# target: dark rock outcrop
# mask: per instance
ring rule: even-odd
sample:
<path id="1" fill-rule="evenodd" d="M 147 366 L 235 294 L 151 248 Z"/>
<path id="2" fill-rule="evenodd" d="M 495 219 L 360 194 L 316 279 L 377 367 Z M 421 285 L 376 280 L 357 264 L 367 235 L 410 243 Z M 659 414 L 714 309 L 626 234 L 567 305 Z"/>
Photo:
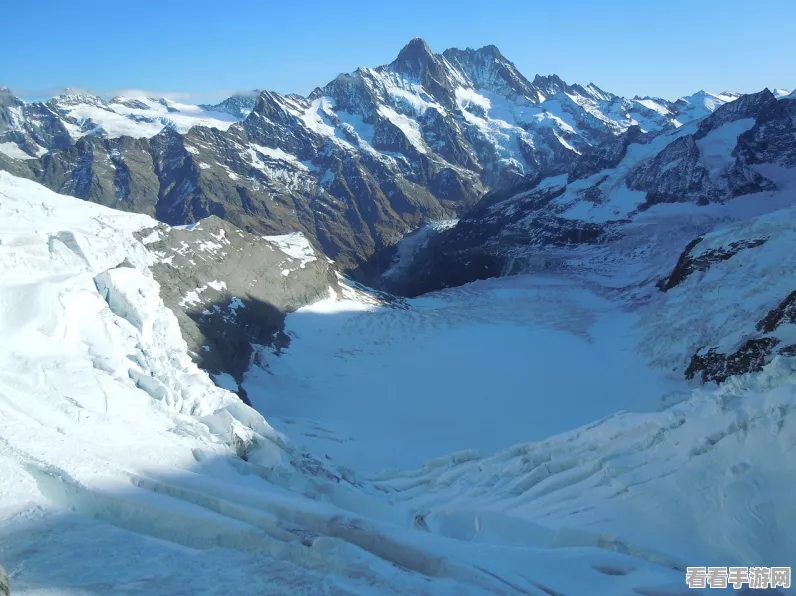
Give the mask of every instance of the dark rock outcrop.
<path id="1" fill-rule="evenodd" d="M 724 105 L 702 120 L 694 136 L 697 140 L 703 138 L 712 131 L 727 123 L 743 119 L 757 119 L 763 114 L 775 109 L 778 103 L 774 95 L 767 88 L 760 92 L 740 96 L 735 100 Z"/>
<path id="2" fill-rule="evenodd" d="M 734 352 L 729 354 L 721 353 L 714 347 L 694 354 L 685 373 L 685 378 L 692 379 L 698 375 L 703 382 L 723 382 L 729 377 L 759 371 L 777 354 L 785 356 L 796 356 L 796 345 L 781 346 L 782 341 L 773 335 L 781 325 L 796 324 L 796 291 L 793 291 L 773 309 L 757 322 L 755 330 L 759 336 L 748 340 Z"/>
<path id="3" fill-rule="evenodd" d="M 722 197 L 721 189 L 716 186 L 711 179 L 709 173 L 700 160 L 700 152 L 695 139 L 691 134 L 677 139 L 652 158 L 641 163 L 630 172 L 627 177 L 628 188 L 647 192 L 646 199 L 641 208 L 647 208 L 660 203 L 689 202 L 704 204 L 717 200 Z"/>
<path id="4" fill-rule="evenodd" d="M 796 135 L 793 130 L 796 125 L 796 98 L 792 99 L 787 98 L 767 104 L 752 128 L 740 136 L 734 154 L 741 163 L 748 164 L 776 164 L 786 167 L 796 167 Z"/>
<path id="5" fill-rule="evenodd" d="M 577 158 L 568 172 L 568 181 L 571 182 L 588 177 L 603 170 L 616 167 L 625 156 L 629 145 L 633 143 L 643 143 L 645 139 L 645 134 L 638 125 L 631 127 L 619 137 L 607 143 L 596 146 L 584 152 Z"/>
<path id="6" fill-rule="evenodd" d="M 720 383 L 732 376 L 761 371 L 770 358 L 774 347 L 779 343 L 779 339 L 768 337 L 747 340 L 738 350 L 730 354 L 721 354 L 713 347 L 703 354 L 698 353 L 693 356 L 685 373 L 687 380 L 699 375 L 703 383 L 714 381 Z"/>
<path id="7" fill-rule="evenodd" d="M 162 226 L 140 232 L 139 237 L 157 257 L 157 262 L 150 267 L 161 288 L 161 296 L 166 306 L 175 313 L 192 357 L 199 366 L 212 374 L 227 373 L 239 381 L 249 366 L 254 345 L 263 345 L 281 349 L 290 342 L 284 331 L 285 314 L 327 296 L 329 288 L 337 285 L 336 277 L 327 259 L 313 250 L 308 242 L 298 235 L 274 240 L 243 232 L 230 223 L 216 217 L 209 217 L 190 229 Z"/>
<path id="8" fill-rule="evenodd" d="M 705 250 L 697 255 L 693 254 L 694 248 L 702 241 L 702 237 L 698 237 L 689 243 L 679 257 L 678 261 L 669 277 L 659 282 L 658 287 L 664 291 L 668 291 L 681 283 L 693 273 L 697 271 L 703 272 L 708 270 L 712 264 L 728 260 L 743 250 L 762 246 L 769 238 L 763 238 L 748 240 L 739 240 L 731 243 L 725 247 Z"/>
<path id="9" fill-rule="evenodd" d="M 388 291 L 407 296 L 414 296 L 487 278 L 524 272 L 523 259 L 516 259 L 517 254 L 542 252 L 546 249 L 588 244 L 599 244 L 608 240 L 611 234 L 609 226 L 559 217 L 544 208 L 563 193 L 562 187 L 531 190 L 510 200 L 510 212 L 504 207 L 505 195 L 498 192 L 487 196 L 453 227 L 436 233 L 427 242 L 421 254 L 416 256 L 412 263 L 405 264 L 402 274 L 383 281 Z"/>
<path id="10" fill-rule="evenodd" d="M 757 323 L 756 327 L 757 331 L 764 333 L 772 333 L 782 324 L 796 324 L 796 291 L 789 294 L 778 306 L 770 311 Z"/>
<path id="11" fill-rule="evenodd" d="M 59 151 L 50 151 L 39 160 L 28 163 L 36 180 L 57 192 L 78 197 L 121 210 L 143 213 L 152 216 L 156 215 L 160 182 L 153 163 L 149 141 L 125 137 L 110 139 L 94 136 L 85 136 L 69 147 Z"/>

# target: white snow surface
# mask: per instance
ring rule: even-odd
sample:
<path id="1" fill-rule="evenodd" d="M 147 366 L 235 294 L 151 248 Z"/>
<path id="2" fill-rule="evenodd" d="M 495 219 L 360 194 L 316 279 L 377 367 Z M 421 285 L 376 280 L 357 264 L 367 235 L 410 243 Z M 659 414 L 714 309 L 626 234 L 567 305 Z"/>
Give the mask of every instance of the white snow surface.
<path id="1" fill-rule="evenodd" d="M 194 105 L 178 103 L 168 99 L 154 99 L 143 96 L 117 97 L 107 103 L 95 96 L 84 96 L 68 95 L 54 98 L 57 108 L 77 121 L 79 126 L 71 125 L 67 126 L 71 136 L 76 139 L 87 134 L 97 134 L 101 132 L 111 138 L 126 136 L 137 138 L 155 136 L 166 126 L 172 127 L 182 134 L 195 126 L 205 126 L 225 130 L 240 119 L 228 113 L 208 111 Z M 85 125 L 85 130 L 80 129 Z"/>
<path id="2" fill-rule="evenodd" d="M 404 115 L 397 112 L 392 108 L 387 106 L 379 106 L 378 113 L 400 129 L 409 141 L 420 153 L 425 154 L 426 150 L 419 126 L 416 121 Z"/>
<path id="3" fill-rule="evenodd" d="M 736 97 L 728 95 L 711 93 L 701 90 L 689 96 L 683 97 L 678 100 L 681 105 L 682 117 L 687 121 L 691 121 L 704 118 L 721 106 L 736 99 Z"/>
<path id="4" fill-rule="evenodd" d="M 318 259 L 310 242 L 302 232 L 293 232 L 289 234 L 274 236 L 262 236 L 265 240 L 271 243 L 290 258 L 299 261 L 299 268 L 304 268 L 311 262 Z M 285 276 L 289 275 L 291 269 L 284 269 L 281 273 Z M 279 263 L 279 267 L 290 261 L 287 259 Z"/>
<path id="5" fill-rule="evenodd" d="M 330 455 L 332 459 L 358 471 L 413 467 L 441 454 L 472 448 L 488 452 L 519 442 L 542 439 L 625 409 L 645 411 L 659 407 L 661 395 L 680 386 L 665 374 L 648 369 L 632 349 L 639 336 L 632 328 L 636 319 L 601 297 L 564 279 L 526 277 L 474 283 L 463 288 L 411 301 L 409 309 L 366 306 L 359 299 L 334 299 L 300 309 L 288 317 L 288 331 L 298 337 L 282 356 L 268 359 L 268 369 L 252 369 L 245 385 L 254 406 L 288 434 L 295 421 L 315 420 L 308 428 L 320 426 L 335 432 L 302 429 L 309 449 Z M 335 308 L 335 316 L 327 316 L 330 306 Z"/>
<path id="6" fill-rule="evenodd" d="M 0 143 L 0 152 L 12 158 L 22 160 L 29 159 L 33 158 L 20 149 L 15 143 L 8 142 Z"/>
<path id="7" fill-rule="evenodd" d="M 279 356 L 260 349 L 262 368 L 252 368 L 243 383 L 251 400 L 274 426 L 190 362 L 174 316 L 163 304 L 148 268 L 155 258 L 133 234 L 156 225 L 151 219 L 55 194 L 32 182 L 0 173 L 0 560 L 11 576 L 13 596 L 109 594 L 590 594 L 683 594 L 685 565 L 790 565 L 796 556 L 796 537 L 789 530 L 796 511 L 796 460 L 788 455 L 796 444 L 795 387 L 792 359 L 777 359 L 759 374 L 739 378 L 719 388 L 690 388 L 667 365 L 682 347 L 676 329 L 662 334 L 667 322 L 731 336 L 743 326 L 729 315 L 732 306 L 756 295 L 751 307 L 775 305 L 788 283 L 762 284 L 759 276 L 792 279 L 794 256 L 790 211 L 760 216 L 705 237 L 705 247 L 724 245 L 730 238 L 769 235 L 768 243 L 720 264 L 641 308 L 607 288 L 601 276 L 620 258 L 629 283 L 649 275 L 649 255 L 635 249 L 602 259 L 606 270 L 577 280 L 566 275 L 526 276 L 481 282 L 405 302 L 386 302 L 365 288 L 345 283 L 327 299 L 288 316 L 291 345 Z M 270 238 L 275 247 L 308 257 L 303 241 L 291 235 Z M 235 388 L 234 380 L 220 374 L 218 383 Z"/>
<path id="8" fill-rule="evenodd" d="M 710 174 L 711 178 L 715 180 L 731 166 L 735 159 L 732 153 L 737 144 L 738 138 L 741 134 L 752 128 L 756 119 L 748 118 L 726 123 L 711 131 L 704 137 L 696 141 L 700 152 L 700 158 Z"/>
<path id="9" fill-rule="evenodd" d="M 373 470 L 365 476 L 396 501 L 411 505 L 429 532 L 473 544 L 512 545 L 518 549 L 592 544 L 672 567 L 698 560 L 707 565 L 788 565 L 796 553 L 796 539 L 789 535 L 787 520 L 796 512 L 796 464 L 786 455 L 796 444 L 794 359 L 778 357 L 761 372 L 736 378 L 720 386 L 696 387 L 681 377 L 691 355 L 707 344 L 731 352 L 747 340 L 756 320 L 791 292 L 796 260 L 792 199 L 781 193 L 766 193 L 707 208 L 660 205 L 638 217 L 615 248 L 585 249 L 579 276 L 550 273 L 477 282 L 398 304 L 383 303 L 370 293 L 350 289 L 289 315 L 287 328 L 294 342 L 278 356 L 263 351 L 265 369 L 252 368 L 244 383 L 253 404 L 277 427 L 307 449 L 357 470 Z M 697 273 L 669 292 L 661 293 L 649 282 L 669 273 L 683 245 L 711 227 L 695 254 L 740 240 L 768 239 L 766 243 Z M 563 593 L 599 593 L 599 588 L 576 577 L 551 587 Z M 796 325 L 784 324 L 776 333 L 785 345 L 796 343 Z M 649 593 L 678 594 L 678 579 Z M 648 294 L 635 289 L 646 279 Z M 614 593 L 627 593 L 615 583 Z"/>

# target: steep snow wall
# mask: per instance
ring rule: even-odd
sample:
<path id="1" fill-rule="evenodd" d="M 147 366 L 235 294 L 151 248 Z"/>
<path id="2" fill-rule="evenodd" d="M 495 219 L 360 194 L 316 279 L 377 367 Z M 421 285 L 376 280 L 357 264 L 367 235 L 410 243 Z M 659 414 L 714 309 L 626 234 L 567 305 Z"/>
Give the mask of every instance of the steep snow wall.
<path id="1" fill-rule="evenodd" d="M 238 435 L 257 438 L 268 461 L 279 458 L 278 436 L 257 413 L 244 406 L 235 395 L 215 386 L 207 375 L 191 361 L 175 315 L 164 306 L 149 267 L 155 259 L 133 233 L 158 224 L 147 216 L 125 214 L 58 195 L 31 182 L 2 173 L 0 177 L 0 270 L 0 338 L 3 375 L 23 384 L 41 384 L 37 392 L 57 401 L 74 392 L 81 408 L 106 410 L 110 407 L 104 388 L 106 383 L 137 396 L 132 401 L 142 403 L 138 388 L 160 403 L 166 411 L 178 416 L 189 416 L 210 428 L 210 435 L 232 446 Z M 47 375 L 37 383 L 34 371 L 54 367 L 69 370 L 66 375 Z M 20 398 L 16 392 L 4 398 L 13 401 Z"/>

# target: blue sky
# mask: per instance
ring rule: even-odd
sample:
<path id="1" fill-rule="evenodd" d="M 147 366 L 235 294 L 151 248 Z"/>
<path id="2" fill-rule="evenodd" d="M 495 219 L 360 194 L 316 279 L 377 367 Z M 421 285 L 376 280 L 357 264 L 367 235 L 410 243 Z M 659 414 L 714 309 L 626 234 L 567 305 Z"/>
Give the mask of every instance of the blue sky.
<path id="1" fill-rule="evenodd" d="M 352 0 L 285 2 L 138 0 L 132 2 L 40 0 L 33 2 L 11 0 L 2 8 L 5 57 L 0 63 L 0 82 L 25 96 L 46 95 L 65 85 L 106 94 L 125 89 L 140 89 L 198 101 L 214 99 L 236 90 L 262 88 L 303 94 L 358 66 L 375 66 L 390 62 L 412 37 L 424 37 L 436 53 L 448 47 L 478 47 L 494 43 L 530 79 L 536 74 L 558 74 L 568 82 L 593 83 L 621 95 L 655 95 L 673 99 L 697 90 L 753 92 L 766 87 L 796 87 L 796 48 L 793 27 L 796 22 L 796 0 L 635 0 L 545 0 L 460 1 L 436 0 L 388 2 Z"/>

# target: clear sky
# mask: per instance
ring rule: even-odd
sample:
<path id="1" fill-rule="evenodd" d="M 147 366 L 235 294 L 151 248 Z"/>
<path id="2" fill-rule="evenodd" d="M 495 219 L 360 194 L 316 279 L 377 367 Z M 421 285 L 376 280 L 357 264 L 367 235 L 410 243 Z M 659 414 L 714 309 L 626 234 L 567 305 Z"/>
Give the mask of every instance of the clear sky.
<path id="1" fill-rule="evenodd" d="M 65 85 L 107 95 L 123 89 L 141 89 L 177 98 L 209 100 L 228 95 L 231 91 L 258 88 L 303 94 L 358 66 L 375 66 L 390 62 L 412 37 L 426 38 L 433 51 L 495 44 L 529 79 L 538 74 L 559 74 L 566 82 L 593 83 L 609 91 L 623 95 L 654 95 L 672 99 L 699 90 L 753 92 L 765 87 L 796 88 L 796 0 L 514 0 L 487 1 L 401 0 L 394 2 L 355 0 L 249 1 L 115 0 L 6 0 L 0 10 L 4 56 L 0 63 L 0 81 L 25 97 L 48 95 Z"/>

